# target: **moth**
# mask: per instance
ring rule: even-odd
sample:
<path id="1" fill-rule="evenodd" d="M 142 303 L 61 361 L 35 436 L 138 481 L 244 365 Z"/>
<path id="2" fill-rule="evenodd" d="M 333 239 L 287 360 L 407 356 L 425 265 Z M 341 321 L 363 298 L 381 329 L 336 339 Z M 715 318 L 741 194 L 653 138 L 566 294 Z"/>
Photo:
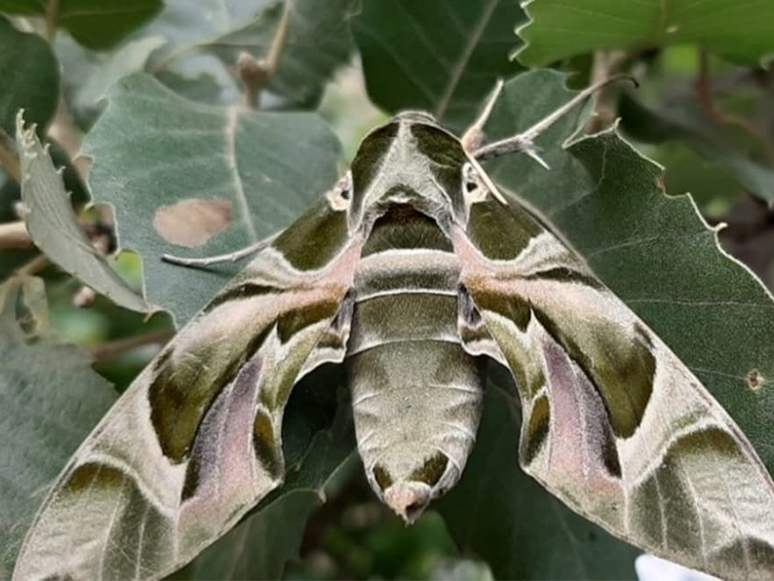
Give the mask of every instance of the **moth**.
<path id="1" fill-rule="evenodd" d="M 21 549 L 14 576 L 15 580 L 160 578 L 181 567 L 237 523 L 259 501 L 282 484 L 285 470 L 281 438 L 282 414 L 294 384 L 324 362 L 346 365 L 358 446 L 368 481 L 376 495 L 409 524 L 459 480 L 477 435 L 487 363 L 494 361 L 510 370 L 520 395 L 523 421 L 520 434 L 498 444 L 512 448 L 523 469 L 576 512 L 644 550 L 728 579 L 774 579 L 774 483 L 746 436 L 676 355 L 537 217 L 513 199 L 505 199 L 479 164 L 483 159 L 523 152 L 541 162 L 534 139 L 599 87 L 587 89 L 536 125 L 509 139 L 485 145 L 482 128 L 498 95 L 496 90 L 476 123 L 459 139 L 422 111 L 401 113 L 365 137 L 348 172 L 310 211 L 258 249 L 250 264 L 213 299 L 144 370 L 70 460 L 39 511 Z"/>

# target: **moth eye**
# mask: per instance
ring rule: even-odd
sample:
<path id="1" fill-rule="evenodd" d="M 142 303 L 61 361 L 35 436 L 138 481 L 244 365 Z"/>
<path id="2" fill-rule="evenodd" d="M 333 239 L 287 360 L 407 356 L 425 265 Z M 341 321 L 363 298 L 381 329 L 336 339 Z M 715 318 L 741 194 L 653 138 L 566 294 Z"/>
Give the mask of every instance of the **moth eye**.
<path id="1" fill-rule="evenodd" d="M 341 197 L 345 199 L 350 199 L 352 190 L 352 182 L 351 173 L 347 172 L 340 180 L 338 185 Z"/>
<path id="2" fill-rule="evenodd" d="M 462 176 L 464 192 L 475 201 L 480 201 L 485 198 L 488 191 L 483 181 L 470 163 L 466 163 L 463 167 Z"/>
<path id="3" fill-rule="evenodd" d="M 348 171 L 335 185 L 328 195 L 333 207 L 339 210 L 347 209 L 352 196 L 352 178 L 351 171 Z"/>
<path id="4" fill-rule="evenodd" d="M 351 198 L 352 190 L 352 174 L 350 170 L 338 181 L 337 187 L 340 197 L 345 200 L 349 200 Z"/>

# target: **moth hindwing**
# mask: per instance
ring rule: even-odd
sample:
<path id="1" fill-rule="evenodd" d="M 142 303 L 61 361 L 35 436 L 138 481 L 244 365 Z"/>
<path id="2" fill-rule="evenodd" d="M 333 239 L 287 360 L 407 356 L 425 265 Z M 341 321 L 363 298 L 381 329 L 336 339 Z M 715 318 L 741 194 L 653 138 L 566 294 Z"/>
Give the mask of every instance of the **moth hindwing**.
<path id="1" fill-rule="evenodd" d="M 14 574 L 16 579 L 159 578 L 182 566 L 224 533 L 283 480 L 285 470 L 281 438 L 283 410 L 295 382 L 324 362 L 346 365 L 359 451 L 369 482 L 378 497 L 410 523 L 459 480 L 475 440 L 488 361 L 494 360 L 510 369 L 522 401 L 522 434 L 499 444 L 512 447 L 524 469 L 575 511 L 645 550 L 729 579 L 774 579 L 774 484 L 746 437 L 685 364 L 545 226 L 514 200 L 506 202 L 475 159 L 519 151 L 538 156 L 532 140 L 559 115 L 553 116 L 509 140 L 482 146 L 481 119 L 460 141 L 425 113 L 401 114 L 365 137 L 347 175 L 313 208 L 273 240 L 197 315 L 140 375 L 68 463 L 43 505 L 24 543 Z"/>

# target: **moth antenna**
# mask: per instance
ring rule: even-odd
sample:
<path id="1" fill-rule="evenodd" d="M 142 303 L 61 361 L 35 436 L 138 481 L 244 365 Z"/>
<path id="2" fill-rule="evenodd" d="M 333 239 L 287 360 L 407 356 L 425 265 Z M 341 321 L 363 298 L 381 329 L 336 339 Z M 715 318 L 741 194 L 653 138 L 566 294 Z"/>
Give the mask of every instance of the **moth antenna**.
<path id="1" fill-rule="evenodd" d="M 269 237 L 244 248 L 231 253 L 209 257 L 201 258 L 190 258 L 180 257 L 168 254 L 163 254 L 160 260 L 179 266 L 198 268 L 205 268 L 216 264 L 231 263 L 235 262 L 256 253 L 270 245 L 281 233 L 277 233 Z"/>
<path id="2" fill-rule="evenodd" d="M 483 110 L 480 115 L 472 125 L 466 130 L 461 139 L 461 143 L 466 151 L 470 152 L 479 148 L 483 142 L 484 136 L 483 128 L 491 115 L 492 110 L 502 91 L 504 84 L 503 79 L 498 79 L 494 89 L 487 101 Z"/>
<path id="3" fill-rule="evenodd" d="M 533 141 L 570 111 L 596 92 L 608 85 L 621 80 L 630 80 L 637 88 L 639 85 L 635 78 L 626 74 L 617 74 L 594 84 L 581 91 L 569 101 L 542 119 L 526 130 L 512 137 L 495 142 L 476 149 L 472 155 L 480 161 L 513 153 L 524 152 L 544 165 L 546 164 L 536 156 L 536 148 Z"/>
<path id="4" fill-rule="evenodd" d="M 508 202 L 499 191 L 496 186 L 474 156 L 467 156 L 471 165 L 476 171 L 495 199 L 496 199 L 503 205 L 507 206 Z"/>

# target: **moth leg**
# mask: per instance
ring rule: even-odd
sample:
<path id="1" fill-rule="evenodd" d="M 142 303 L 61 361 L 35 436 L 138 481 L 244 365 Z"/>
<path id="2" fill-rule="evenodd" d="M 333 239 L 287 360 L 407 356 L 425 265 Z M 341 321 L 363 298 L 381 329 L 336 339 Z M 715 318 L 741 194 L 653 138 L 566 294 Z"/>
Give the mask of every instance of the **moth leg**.
<path id="1" fill-rule="evenodd" d="M 485 355 L 505 366 L 509 365 L 501 350 L 489 331 L 488 327 L 465 285 L 461 283 L 458 287 L 458 305 L 457 328 L 464 350 L 470 354 L 476 356 Z"/>
<path id="2" fill-rule="evenodd" d="M 354 295 L 350 290 L 344 298 L 338 312 L 328 328 L 320 337 L 314 351 L 312 352 L 298 375 L 297 381 L 324 363 L 341 363 L 345 357 L 352 324 L 352 317 L 354 309 Z"/>
<path id="3" fill-rule="evenodd" d="M 163 254 L 160 260 L 180 266 L 198 268 L 205 268 L 213 265 L 236 262 L 246 257 L 253 255 L 271 245 L 280 233 L 275 233 L 269 237 L 234 252 L 210 257 L 200 258 L 190 258 L 180 257 L 168 254 Z"/>
<path id="4" fill-rule="evenodd" d="M 461 139 L 462 147 L 469 152 L 473 152 L 482 146 L 485 135 L 482 129 L 488 121 L 495 104 L 501 94 L 504 83 L 502 79 L 498 79 L 497 83 L 491 95 L 488 99 L 481 114 L 475 122 L 466 130 Z"/>
<path id="5" fill-rule="evenodd" d="M 526 130 L 514 136 L 477 148 L 472 152 L 472 156 L 481 161 L 514 153 L 525 153 L 547 168 L 547 164 L 539 156 L 539 149 L 533 141 L 555 123 L 597 91 L 614 82 L 625 79 L 631 81 L 638 87 L 637 81 L 631 76 L 624 74 L 617 74 L 592 85 L 579 93 L 569 101 L 542 119 Z"/>

